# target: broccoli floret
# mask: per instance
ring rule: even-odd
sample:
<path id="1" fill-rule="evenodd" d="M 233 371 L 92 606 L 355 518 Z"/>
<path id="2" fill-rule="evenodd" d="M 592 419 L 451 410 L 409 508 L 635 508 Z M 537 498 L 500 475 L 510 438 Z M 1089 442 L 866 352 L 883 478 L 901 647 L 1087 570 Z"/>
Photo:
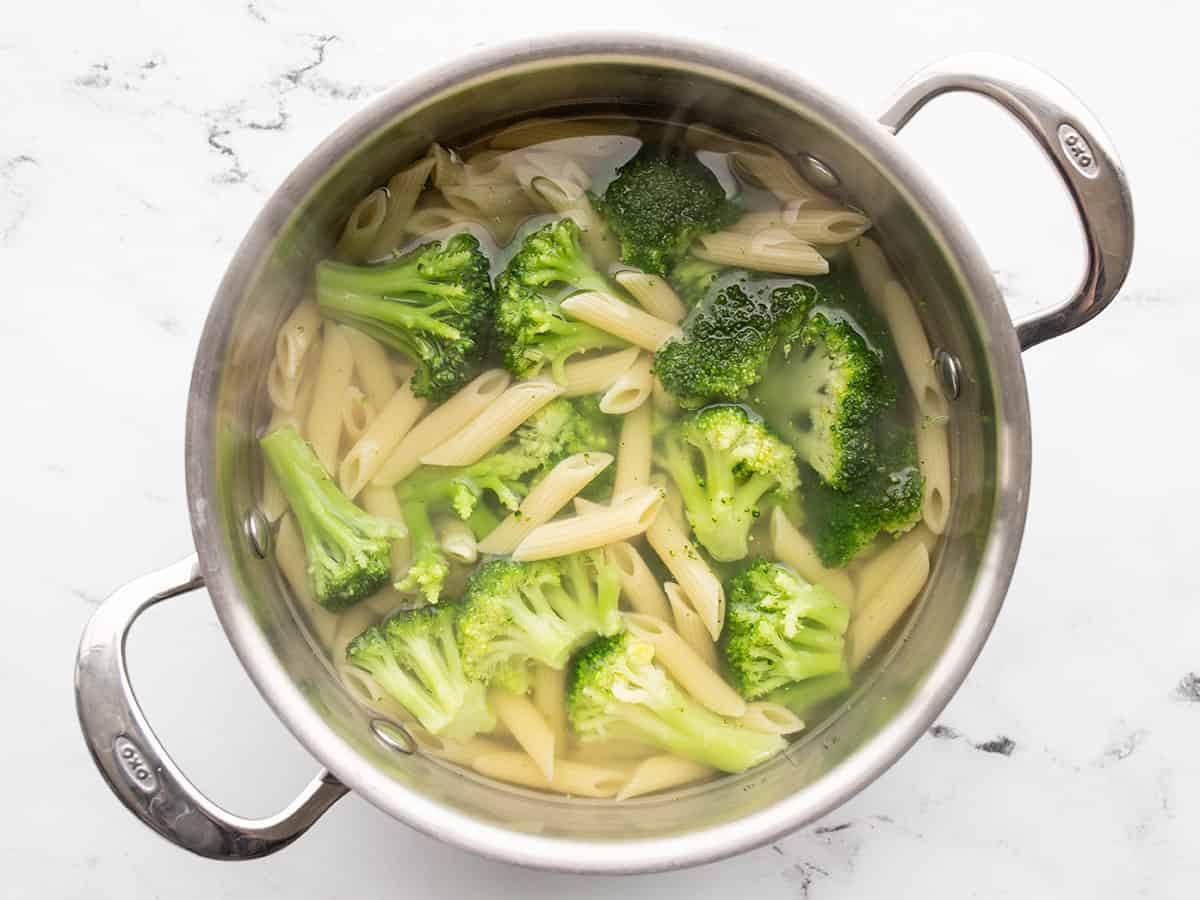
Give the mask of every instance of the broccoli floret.
<path id="1" fill-rule="evenodd" d="M 495 717 L 487 703 L 484 684 L 468 680 L 464 672 L 455 630 L 458 608 L 452 604 L 400 612 L 382 623 L 368 628 L 350 642 L 346 651 L 347 661 L 371 675 L 383 690 L 417 719 L 427 731 L 464 740 L 480 731 L 488 731 L 495 727 Z"/>
<path id="2" fill-rule="evenodd" d="M 486 493 L 491 493 L 507 510 L 516 510 L 527 491 L 523 478 L 540 465 L 542 461 L 509 441 L 471 465 L 457 467 L 422 466 L 400 484 L 398 491 L 402 498 L 419 498 L 438 508 L 449 507 L 460 519 L 469 520 Z"/>
<path id="3" fill-rule="evenodd" d="M 458 630 L 467 675 L 486 681 L 511 666 L 521 666 L 530 660 L 561 669 L 572 651 L 596 634 L 611 634 L 620 628 L 618 574 L 599 551 L 589 551 L 555 559 L 523 563 L 496 559 L 483 565 L 470 577 Z"/>
<path id="4" fill-rule="evenodd" d="M 444 243 L 433 241 L 398 259 L 373 266 L 354 266 L 327 259 L 317 266 L 317 301 L 324 315 L 358 329 L 406 355 L 417 366 L 412 382 L 414 394 L 440 403 L 476 374 L 485 353 L 495 297 L 489 277 L 489 262 L 474 236 L 462 232 Z"/>
<path id="5" fill-rule="evenodd" d="M 314 597 L 323 607 L 335 611 L 350 607 L 386 583 L 390 574 L 390 542 L 403 536 L 404 531 L 400 524 L 367 514 L 344 495 L 330 477 L 310 446 L 291 425 L 272 431 L 260 440 L 262 451 L 294 514 L 305 545 L 308 572 Z"/>
<path id="6" fill-rule="evenodd" d="M 563 367 L 569 356 L 590 350 L 624 346 L 626 342 L 588 324 L 568 318 L 560 307 L 561 301 L 574 292 L 592 290 L 612 293 L 609 283 L 588 261 L 580 244 L 580 228 L 572 219 L 563 219 L 544 226 L 529 235 L 496 281 L 497 307 L 495 329 L 506 367 L 517 377 L 530 377 L 549 364 L 557 381 L 563 381 Z"/>
<path id="7" fill-rule="evenodd" d="M 397 590 L 418 592 L 427 604 L 437 604 L 450 571 L 449 561 L 439 542 L 430 517 L 429 501 L 415 497 L 409 497 L 401 501 L 401 509 L 410 536 L 411 556 L 408 571 L 394 583 Z"/>
<path id="8" fill-rule="evenodd" d="M 664 277 L 685 254 L 692 241 L 700 235 L 719 230 L 740 216 L 740 209 L 725 197 L 725 192 L 715 174 L 691 153 L 666 157 L 649 149 L 644 149 L 618 169 L 616 178 L 608 185 L 602 198 L 592 196 L 593 203 L 606 220 L 620 242 L 622 262 Z"/>
<path id="9" fill-rule="evenodd" d="M 844 637 L 849 621 L 849 611 L 845 604 L 824 588 L 808 583 L 789 567 L 759 558 L 732 578 L 729 585 L 726 619 L 720 642 L 723 655 L 733 684 L 746 699 L 755 700 L 792 683 L 845 671 Z"/>
<path id="10" fill-rule="evenodd" d="M 920 471 L 912 432 L 897 428 L 876 441 L 877 448 L 864 476 L 844 492 L 833 489 L 813 478 L 807 479 L 802 490 L 807 522 L 817 553 L 827 567 L 843 566 L 884 531 L 897 536 L 912 528 L 920 518 L 924 481 Z"/>
<path id="11" fill-rule="evenodd" d="M 679 297 L 690 307 L 694 307 L 702 301 L 710 288 L 725 269 L 722 265 L 703 260 L 693 256 L 687 256 L 670 271 L 669 281 Z"/>
<path id="12" fill-rule="evenodd" d="M 846 490 L 870 468 L 872 456 L 872 421 L 878 413 L 895 402 L 895 389 L 884 372 L 879 358 L 849 322 L 815 313 L 806 320 L 796 340 L 776 354 L 779 361 L 755 389 L 755 400 L 770 423 L 798 452 L 830 487 Z"/>
<path id="13" fill-rule="evenodd" d="M 517 439 L 525 451 L 540 461 L 540 466 L 530 483 L 530 488 L 566 457 L 579 453 L 596 452 L 615 452 L 616 438 L 614 418 L 600 411 L 597 396 L 587 396 L 573 399 L 557 398 L 528 420 L 517 433 Z M 600 500 L 610 495 L 616 466 L 608 466 L 579 493 L 587 499 Z"/>
<path id="14" fill-rule="evenodd" d="M 664 750 L 728 772 L 740 772 L 771 758 L 787 745 L 781 736 L 755 732 L 710 712 L 677 685 L 654 660 L 654 647 L 625 631 L 593 642 L 574 659 L 568 678 L 567 699 L 568 718 L 575 732 L 585 741 L 612 738 L 634 739 L 647 742 Z"/>
<path id="15" fill-rule="evenodd" d="M 773 350 L 781 340 L 790 341 L 800 328 L 803 318 L 816 300 L 817 290 L 803 281 L 780 286 L 776 280 L 757 281 L 749 279 L 744 272 L 736 271 L 719 279 L 710 297 L 694 310 L 684 326 L 682 337 L 669 339 L 655 354 L 653 372 L 684 408 L 694 409 L 713 402 L 746 400 L 749 388 L 763 378 Z"/>
<path id="16" fill-rule="evenodd" d="M 687 518 L 699 542 L 719 561 L 735 561 L 747 556 L 749 532 L 760 514 L 759 500 L 770 491 L 788 494 L 798 489 L 799 477 L 792 449 L 773 434 L 761 420 L 739 405 L 709 406 L 661 433 L 662 463 L 682 494 Z"/>

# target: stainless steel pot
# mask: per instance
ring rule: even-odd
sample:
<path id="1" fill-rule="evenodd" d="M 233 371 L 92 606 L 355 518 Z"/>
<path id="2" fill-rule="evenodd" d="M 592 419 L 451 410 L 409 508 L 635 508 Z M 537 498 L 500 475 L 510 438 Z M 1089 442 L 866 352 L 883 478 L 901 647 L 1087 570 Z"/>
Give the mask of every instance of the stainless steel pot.
<path id="1" fill-rule="evenodd" d="M 600 36 L 544 40 L 488 52 L 390 92 L 351 119 L 312 153 L 274 194 L 244 240 L 218 290 L 197 354 L 187 415 L 186 479 L 197 554 L 123 587 L 102 605 L 84 631 L 75 674 L 79 718 L 95 762 L 117 796 L 150 827 L 179 846 L 208 857 L 236 860 L 268 854 L 290 843 L 349 789 L 422 832 L 490 857 L 545 869 L 608 873 L 652 871 L 712 861 L 771 841 L 824 815 L 868 785 L 920 737 L 965 678 L 998 615 L 1015 563 L 1025 518 L 1030 469 L 1030 422 L 1020 351 L 1085 323 L 1110 302 L 1127 274 L 1133 243 L 1132 206 L 1120 162 L 1107 137 L 1084 107 L 1059 84 L 1027 65 L 992 55 L 955 56 L 922 72 L 906 85 L 878 122 L 869 120 L 805 81 L 724 51 L 654 38 Z M 882 243 L 924 302 L 921 308 L 953 406 L 952 443 L 956 493 L 948 535 L 908 632 L 838 717 L 762 768 L 703 786 L 625 803 L 582 802 L 489 784 L 417 752 L 400 731 L 357 705 L 312 648 L 291 610 L 270 552 L 269 533 L 253 506 L 258 464 L 253 439 L 266 418 L 262 387 L 275 331 L 352 203 L 436 139 L 450 143 L 511 119 L 584 106 L 704 122 L 781 148 L 812 176 L 870 214 Z M 124 636 L 143 609 L 206 585 L 217 614 L 245 668 L 275 712 L 325 768 L 290 807 L 271 819 L 247 820 L 230 815 L 205 798 L 172 762 L 137 706 L 124 665 Z M 1087 238 L 1088 270 L 1072 298 L 1013 326 L 983 255 L 958 218 L 893 136 L 928 100 L 952 90 L 978 93 L 996 100 L 1034 136 L 1073 196 Z"/>

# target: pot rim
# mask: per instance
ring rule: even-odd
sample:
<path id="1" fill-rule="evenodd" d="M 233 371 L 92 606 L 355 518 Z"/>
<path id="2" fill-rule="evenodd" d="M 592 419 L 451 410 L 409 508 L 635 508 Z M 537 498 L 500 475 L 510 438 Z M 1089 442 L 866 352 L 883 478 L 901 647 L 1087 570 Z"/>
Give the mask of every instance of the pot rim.
<path id="1" fill-rule="evenodd" d="M 188 504 L 200 565 L 216 612 L 234 650 L 259 692 L 300 743 L 344 784 L 398 820 L 430 836 L 490 858 L 545 870 L 613 874 L 659 871 L 714 861 L 769 843 L 826 814 L 861 791 L 900 758 L 924 734 L 964 680 L 985 643 L 1001 607 L 1015 566 L 1026 517 L 1031 461 L 1030 423 L 1025 378 L 1016 334 L 988 264 L 962 221 L 889 131 L 806 80 L 715 46 L 637 32 L 552 36 L 501 45 L 468 56 L 387 91 L 349 119 L 311 152 L 273 193 L 240 244 L 218 288 L 199 343 L 189 394 L 185 448 Z M 540 64 L 586 60 L 632 59 L 700 72 L 767 94 L 786 106 L 800 102 L 861 144 L 882 164 L 930 225 L 978 303 L 975 311 L 988 337 L 989 363 L 1005 386 L 998 394 L 1000 419 L 994 520 L 964 612 L 945 650 L 901 713 L 839 766 L 837 779 L 824 777 L 782 801 L 750 815 L 700 831 L 666 837 L 597 841 L 540 836 L 485 823 L 431 800 L 369 765 L 320 717 L 279 664 L 248 608 L 241 601 L 219 516 L 215 476 L 217 396 L 237 305 L 298 201 L 314 189 L 337 160 L 407 109 L 474 80 Z"/>

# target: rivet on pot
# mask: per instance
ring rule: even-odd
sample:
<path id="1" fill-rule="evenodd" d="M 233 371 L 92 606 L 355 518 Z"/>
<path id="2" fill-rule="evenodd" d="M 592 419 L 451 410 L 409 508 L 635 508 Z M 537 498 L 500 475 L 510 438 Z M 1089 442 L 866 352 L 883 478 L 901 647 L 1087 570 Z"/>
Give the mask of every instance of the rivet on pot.
<path id="1" fill-rule="evenodd" d="M 952 400 L 958 398 L 961 392 L 962 378 L 962 365 L 957 356 L 939 348 L 934 355 L 935 366 L 938 378 L 948 398 Z"/>
<path id="2" fill-rule="evenodd" d="M 387 748 L 406 755 L 411 755 L 416 752 L 417 748 L 416 742 L 407 731 L 401 725 L 386 719 L 372 718 L 370 722 L 370 728 L 377 740 Z"/>
<path id="3" fill-rule="evenodd" d="M 272 533 L 269 522 L 265 514 L 256 507 L 247 514 L 244 525 L 245 532 L 252 551 L 258 558 L 265 559 L 270 555 L 272 548 Z"/>
<path id="4" fill-rule="evenodd" d="M 829 189 L 837 188 L 840 184 L 840 179 L 830 167 L 820 160 L 809 154 L 802 154 L 799 158 L 801 173 L 808 181 L 818 188 Z"/>

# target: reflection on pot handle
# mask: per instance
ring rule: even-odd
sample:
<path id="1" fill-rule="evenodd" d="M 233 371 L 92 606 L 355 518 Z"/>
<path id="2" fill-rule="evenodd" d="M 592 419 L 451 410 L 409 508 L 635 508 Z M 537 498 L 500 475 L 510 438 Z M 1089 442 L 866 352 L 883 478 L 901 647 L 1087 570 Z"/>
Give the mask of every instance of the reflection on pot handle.
<path id="1" fill-rule="evenodd" d="M 928 102 L 941 94 L 963 90 L 993 99 L 1023 124 L 1049 158 L 1073 198 L 1085 235 L 1088 258 L 1085 274 L 1073 297 L 1055 308 L 1026 317 L 1015 324 L 1022 350 L 1079 327 L 1103 310 L 1112 301 L 1128 273 L 1134 245 L 1134 219 L 1128 184 L 1115 148 L 1091 113 L 1060 83 L 1029 64 L 998 54 L 970 53 L 950 57 L 919 72 L 903 86 L 879 122 L 896 133 Z"/>
<path id="2" fill-rule="evenodd" d="M 264 856 L 285 847 L 310 827 L 348 789 L 323 769 L 292 804 L 274 817 L 250 820 L 228 814 L 210 801 L 182 774 L 153 733 L 133 693 L 126 666 L 125 643 L 129 628 L 143 611 L 159 602 L 203 587 L 196 555 L 131 582 L 106 599 L 85 627 L 79 648 L 75 674 L 77 711 L 87 745 L 100 771 L 118 798 L 141 820 L 172 843 L 205 857 L 226 860 L 249 859 Z"/>

